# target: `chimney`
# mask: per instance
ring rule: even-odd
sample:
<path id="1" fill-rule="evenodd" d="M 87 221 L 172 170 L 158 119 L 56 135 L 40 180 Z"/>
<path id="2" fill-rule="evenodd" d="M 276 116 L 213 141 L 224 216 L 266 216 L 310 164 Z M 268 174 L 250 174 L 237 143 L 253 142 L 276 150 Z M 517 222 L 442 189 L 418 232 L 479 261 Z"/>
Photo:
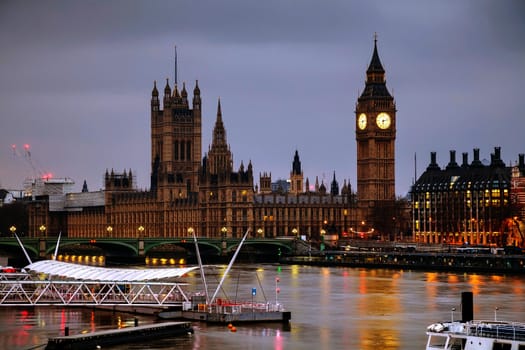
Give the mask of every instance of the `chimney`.
<path id="1" fill-rule="evenodd" d="M 454 150 L 450 150 L 450 160 L 448 166 L 447 164 L 447 169 L 453 168 L 457 168 L 458 166 L 458 164 L 456 162 L 456 151 Z"/>
<path id="2" fill-rule="evenodd" d="M 505 167 L 505 163 L 501 160 L 501 147 L 496 147 L 494 148 L 494 152 L 495 153 L 491 154 L 491 166 L 496 167 Z"/>
<path id="3" fill-rule="evenodd" d="M 494 151 L 495 159 L 496 161 L 501 160 L 501 147 L 495 147 Z"/>
<path id="4" fill-rule="evenodd" d="M 473 319 L 473 293 L 471 292 L 462 292 L 461 295 L 461 306 L 462 318 L 462 322 L 466 322 L 474 320 Z"/>
<path id="5" fill-rule="evenodd" d="M 437 163 L 436 162 L 436 152 L 432 152 L 430 153 L 431 159 L 429 166 L 428 165 L 427 170 L 439 170 L 439 167 Z"/>
<path id="6" fill-rule="evenodd" d="M 462 155 L 463 159 L 462 163 L 462 167 L 468 167 L 468 154 L 467 152 L 463 152 Z"/>
<path id="7" fill-rule="evenodd" d="M 473 162 L 471 164 L 472 167 L 481 167 L 482 165 L 482 164 L 479 158 L 479 150 L 478 148 L 474 148 L 473 152 L 474 158 Z"/>

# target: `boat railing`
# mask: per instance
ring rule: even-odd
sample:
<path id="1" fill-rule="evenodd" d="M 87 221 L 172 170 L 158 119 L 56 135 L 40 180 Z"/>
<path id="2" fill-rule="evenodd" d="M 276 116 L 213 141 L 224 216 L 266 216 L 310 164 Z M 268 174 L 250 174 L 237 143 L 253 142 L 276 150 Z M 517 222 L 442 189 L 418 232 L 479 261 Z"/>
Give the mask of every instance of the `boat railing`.
<path id="1" fill-rule="evenodd" d="M 207 306 L 207 312 L 210 313 L 233 313 L 231 314 L 250 312 L 279 312 L 284 311 L 283 305 L 279 303 L 272 303 L 268 302 L 266 303 L 245 301 L 247 302 L 237 301 L 228 301 L 219 299 L 218 302 Z"/>
<path id="2" fill-rule="evenodd" d="M 525 323 L 517 322 L 476 321 L 474 322 L 470 322 L 467 327 L 469 335 L 476 336 L 492 338 L 513 340 L 518 341 L 525 341 Z"/>

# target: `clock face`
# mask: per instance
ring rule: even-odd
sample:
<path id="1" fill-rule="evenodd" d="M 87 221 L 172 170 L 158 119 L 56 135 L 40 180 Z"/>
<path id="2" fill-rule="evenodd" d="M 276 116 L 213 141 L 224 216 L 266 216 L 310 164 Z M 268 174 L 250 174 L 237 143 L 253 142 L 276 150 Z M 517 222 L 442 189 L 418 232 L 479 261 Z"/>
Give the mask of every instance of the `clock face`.
<path id="1" fill-rule="evenodd" d="M 366 114 L 362 113 L 359 115 L 358 122 L 358 128 L 362 130 L 366 128 L 367 123 L 367 119 Z"/>
<path id="2" fill-rule="evenodd" d="M 391 122 L 391 118 L 390 117 L 387 113 L 383 112 L 381 113 L 379 113 L 376 118 L 376 123 L 378 127 L 382 129 L 386 129 L 390 127 Z"/>

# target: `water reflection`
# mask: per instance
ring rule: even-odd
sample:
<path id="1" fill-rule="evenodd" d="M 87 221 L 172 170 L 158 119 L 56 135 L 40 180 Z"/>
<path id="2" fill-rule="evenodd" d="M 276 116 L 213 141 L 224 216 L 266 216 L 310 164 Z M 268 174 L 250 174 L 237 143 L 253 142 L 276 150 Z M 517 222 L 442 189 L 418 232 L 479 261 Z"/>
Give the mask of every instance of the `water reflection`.
<path id="1" fill-rule="evenodd" d="M 278 324 L 237 325 L 237 332 L 233 333 L 225 326 L 194 323 L 195 333 L 191 338 L 162 339 L 144 344 L 125 345 L 111 349 L 177 349 L 188 350 L 222 348 L 231 350 L 240 349 L 375 349 L 423 349 L 426 340 L 425 329 L 428 324 L 451 319 L 453 306 L 458 310 L 456 317 L 460 317 L 459 307 L 461 291 L 470 291 L 474 293 L 474 314 L 476 318 L 492 319 L 498 306 L 498 319 L 524 321 L 523 316 L 525 309 L 525 277 L 519 276 L 489 275 L 392 270 L 374 270 L 343 268 L 321 268 L 302 266 L 242 265 L 233 269 L 230 277 L 226 279 L 223 292 L 218 296 L 241 300 L 251 299 L 252 287 L 257 289 L 256 302 L 278 298 L 292 313 L 292 322 L 288 328 Z M 11 308 L 0 307 L 0 349 L 25 349 L 46 343 L 48 337 L 63 334 L 66 325 L 72 334 L 103 329 L 133 326 L 135 316 L 127 314 L 81 308 Z M 199 273 L 192 273 L 185 278 L 193 290 L 202 288 Z M 218 282 L 221 269 L 215 274 L 209 274 L 208 283 L 211 287 Z M 154 318 L 147 316 L 138 316 L 141 324 L 155 322 Z M 276 293 L 276 276 L 281 293 Z"/>

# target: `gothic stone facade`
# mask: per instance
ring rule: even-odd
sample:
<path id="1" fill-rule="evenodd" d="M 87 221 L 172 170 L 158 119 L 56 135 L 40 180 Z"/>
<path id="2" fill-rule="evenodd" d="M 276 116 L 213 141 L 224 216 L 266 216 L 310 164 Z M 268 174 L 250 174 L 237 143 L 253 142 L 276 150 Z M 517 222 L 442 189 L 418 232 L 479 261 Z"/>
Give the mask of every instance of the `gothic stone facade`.
<path id="1" fill-rule="evenodd" d="M 385 73 L 379 58 L 376 40 L 374 50 L 366 75 L 366 86 L 356 105 L 357 177 L 357 196 L 353 193 L 349 182 L 344 184 L 340 191 L 335 173 L 329 189 L 316 178 L 315 184 L 311 189 L 308 177 L 304 178 L 298 152 L 293 157 L 289 190 L 271 189 L 271 175 L 265 172 L 259 175 L 259 189 L 254 183 L 253 167 L 250 161 L 246 167 L 242 162 L 236 171 L 233 166 L 233 157 L 227 142 L 220 101 L 218 103 L 212 143 L 206 153 L 202 156 L 202 105 L 200 89 L 196 81 L 190 105 L 185 83 L 180 90 L 176 84 L 172 88 L 167 80 L 161 101 L 155 81 L 151 95 L 151 185 L 149 191 L 136 191 L 132 171 L 120 173 L 105 171 L 105 190 L 97 192 L 70 193 L 60 199 L 63 205 L 45 213 L 46 220 L 60 215 L 60 225 L 47 233 L 56 234 L 60 231 L 71 237 L 134 237 L 143 236 L 166 237 L 186 237 L 191 226 L 200 237 L 239 237 L 249 228 L 253 235 L 268 237 L 299 235 L 319 241 L 323 234 L 339 234 L 356 233 L 378 225 L 379 220 L 396 219 L 387 211 L 393 209 L 395 198 L 395 156 L 396 112 L 394 99 L 386 88 Z M 42 207 L 32 206 L 34 220 L 30 222 L 30 235 L 38 235 Z"/>

